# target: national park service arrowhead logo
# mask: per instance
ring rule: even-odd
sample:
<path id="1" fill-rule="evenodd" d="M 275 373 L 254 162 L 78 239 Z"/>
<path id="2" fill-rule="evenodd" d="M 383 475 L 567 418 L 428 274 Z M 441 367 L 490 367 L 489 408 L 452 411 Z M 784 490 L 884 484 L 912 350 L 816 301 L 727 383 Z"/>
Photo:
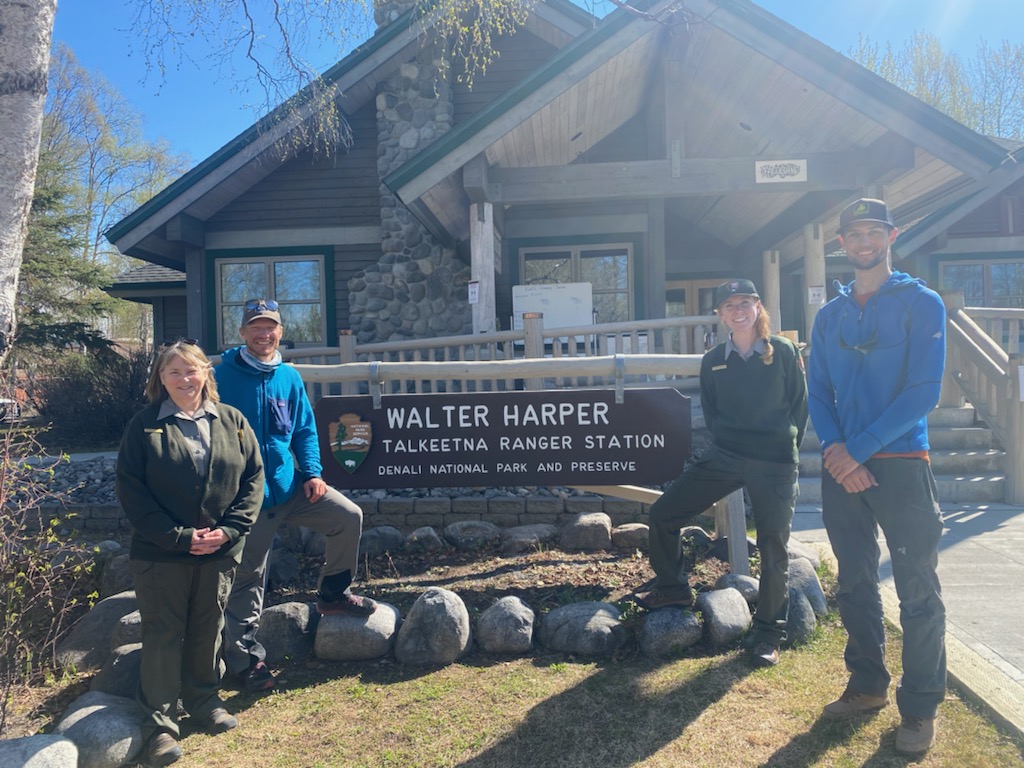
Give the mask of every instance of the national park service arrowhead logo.
<path id="1" fill-rule="evenodd" d="M 335 458 L 344 469 L 350 474 L 354 474 L 367 457 L 372 443 L 372 424 L 361 420 L 359 415 L 352 413 L 345 413 L 337 421 L 329 424 L 329 436 L 331 448 Z"/>

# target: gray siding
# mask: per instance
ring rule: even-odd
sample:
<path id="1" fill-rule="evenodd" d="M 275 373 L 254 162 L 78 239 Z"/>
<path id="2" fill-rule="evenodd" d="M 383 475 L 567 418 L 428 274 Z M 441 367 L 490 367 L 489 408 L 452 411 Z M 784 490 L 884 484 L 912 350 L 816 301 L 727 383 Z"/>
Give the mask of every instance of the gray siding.
<path id="1" fill-rule="evenodd" d="M 454 113 L 454 123 L 458 125 L 487 105 L 505 95 L 508 91 L 555 54 L 558 49 L 525 30 L 520 30 L 514 36 L 499 39 L 496 45 L 500 54 L 488 68 L 485 76 L 477 78 L 471 89 L 461 82 L 453 86 Z"/>
<path id="2" fill-rule="evenodd" d="M 248 229 L 341 226 L 360 226 L 379 223 L 379 182 L 376 169 L 377 135 L 375 105 L 370 103 L 349 118 L 355 141 L 349 151 L 333 157 L 316 157 L 306 153 L 290 161 L 226 206 L 207 221 L 207 228 L 212 231 Z"/>

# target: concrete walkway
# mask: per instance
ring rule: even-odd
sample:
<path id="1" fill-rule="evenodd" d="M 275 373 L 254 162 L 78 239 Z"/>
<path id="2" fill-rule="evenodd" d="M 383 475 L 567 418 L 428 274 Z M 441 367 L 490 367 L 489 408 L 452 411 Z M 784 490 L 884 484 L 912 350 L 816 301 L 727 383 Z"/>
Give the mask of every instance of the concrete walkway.
<path id="1" fill-rule="evenodd" d="M 986 707 L 994 719 L 1024 735 L 1024 555 L 1024 509 L 1003 504 L 977 504 L 955 503 L 943 506 L 944 529 L 939 552 L 939 573 L 947 615 L 947 647 L 948 669 L 951 684 Z M 831 558 L 831 552 L 823 525 L 820 506 L 800 505 L 794 518 L 793 535 L 798 541 L 818 545 Z M 899 608 L 887 552 L 884 546 L 881 568 L 883 601 L 887 619 L 899 627 Z"/>

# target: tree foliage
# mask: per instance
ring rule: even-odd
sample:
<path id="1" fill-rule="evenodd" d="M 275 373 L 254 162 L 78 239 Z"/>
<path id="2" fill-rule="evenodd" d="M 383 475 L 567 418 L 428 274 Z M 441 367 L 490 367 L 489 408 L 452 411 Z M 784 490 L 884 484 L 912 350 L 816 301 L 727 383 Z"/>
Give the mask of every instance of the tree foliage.
<path id="1" fill-rule="evenodd" d="M 889 42 L 883 47 L 863 36 L 848 54 L 854 60 L 911 94 L 979 133 L 1006 138 L 1024 139 L 1024 45 L 1002 41 L 997 47 L 981 40 L 973 57 L 965 60 L 955 53 L 944 50 L 938 38 L 928 33 L 919 32 L 897 49 Z"/>

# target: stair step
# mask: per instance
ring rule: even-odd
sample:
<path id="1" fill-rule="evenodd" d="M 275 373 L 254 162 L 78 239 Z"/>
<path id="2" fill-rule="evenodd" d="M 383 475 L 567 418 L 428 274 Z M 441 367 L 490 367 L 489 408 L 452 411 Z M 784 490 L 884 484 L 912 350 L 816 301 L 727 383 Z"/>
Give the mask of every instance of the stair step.
<path id="1" fill-rule="evenodd" d="M 999 475 L 950 474 L 952 475 L 935 475 L 939 501 L 943 503 L 960 502 L 999 502 L 1005 498 L 1005 476 Z M 801 477 L 799 483 L 800 489 L 798 504 L 821 504 L 821 477 Z"/>
<path id="2" fill-rule="evenodd" d="M 941 475 L 958 474 L 1000 474 L 1005 471 L 1003 461 L 1005 452 L 989 448 L 978 450 L 930 450 L 930 456 L 933 472 Z M 822 475 L 822 455 L 817 452 L 800 452 L 800 470 L 801 476 L 813 477 Z"/>

